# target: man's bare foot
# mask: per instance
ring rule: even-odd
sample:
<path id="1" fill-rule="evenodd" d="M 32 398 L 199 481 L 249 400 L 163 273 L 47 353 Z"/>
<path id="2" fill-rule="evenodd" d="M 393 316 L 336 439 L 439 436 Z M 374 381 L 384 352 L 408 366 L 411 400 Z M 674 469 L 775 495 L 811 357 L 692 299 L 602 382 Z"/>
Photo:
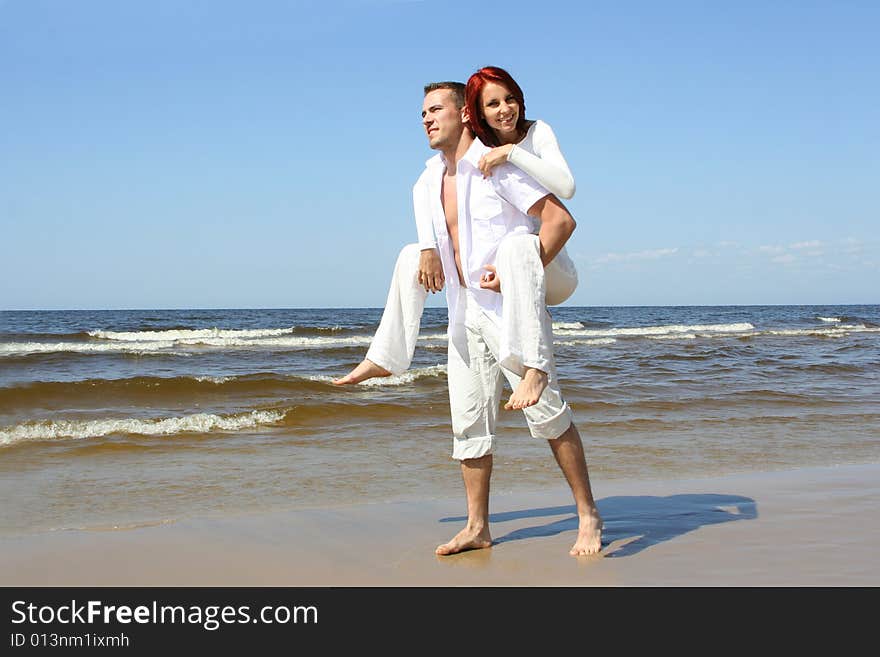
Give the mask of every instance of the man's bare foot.
<path id="1" fill-rule="evenodd" d="M 389 371 L 365 358 L 361 363 L 356 366 L 348 375 L 334 380 L 333 385 L 340 385 L 355 384 L 368 379 L 376 377 L 386 377 L 392 375 Z"/>
<path id="2" fill-rule="evenodd" d="M 577 539 L 570 551 L 570 556 L 583 556 L 597 554 L 601 548 L 601 535 L 603 523 L 598 511 L 595 510 L 591 513 L 580 517 L 579 522 L 579 526 Z"/>
<path id="3" fill-rule="evenodd" d="M 487 527 L 479 531 L 466 527 L 448 542 L 437 547 L 434 554 L 445 556 L 454 554 L 468 550 L 481 549 L 491 547 L 492 543 L 489 531 Z"/>
<path id="4" fill-rule="evenodd" d="M 517 387 L 503 408 L 506 410 L 519 410 L 536 404 L 547 385 L 548 381 L 548 374 L 542 371 L 534 368 L 525 368 L 525 373 Z"/>

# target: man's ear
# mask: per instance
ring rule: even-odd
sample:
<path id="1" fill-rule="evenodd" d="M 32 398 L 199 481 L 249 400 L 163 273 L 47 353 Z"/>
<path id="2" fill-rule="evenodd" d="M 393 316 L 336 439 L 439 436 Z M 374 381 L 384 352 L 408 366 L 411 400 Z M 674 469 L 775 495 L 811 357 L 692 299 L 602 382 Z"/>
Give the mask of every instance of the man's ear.
<path id="1" fill-rule="evenodd" d="M 468 124 L 470 121 L 469 113 L 468 112 L 467 107 L 462 107 L 461 110 L 461 117 L 462 123 Z"/>

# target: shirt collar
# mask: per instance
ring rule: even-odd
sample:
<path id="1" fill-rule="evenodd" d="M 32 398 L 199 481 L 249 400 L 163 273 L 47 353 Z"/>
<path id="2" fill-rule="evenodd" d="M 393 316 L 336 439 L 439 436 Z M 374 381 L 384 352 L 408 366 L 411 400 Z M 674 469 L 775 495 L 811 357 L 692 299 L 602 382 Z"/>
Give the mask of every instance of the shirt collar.
<path id="1" fill-rule="evenodd" d="M 475 138 L 466 152 L 462 157 L 460 161 L 465 161 L 475 168 L 479 168 L 479 161 L 482 156 L 491 149 L 480 141 L 479 138 Z M 446 167 L 446 160 L 442 153 L 437 153 L 426 161 L 426 168 Z"/>
<path id="2" fill-rule="evenodd" d="M 491 149 L 480 141 L 479 138 L 475 138 L 461 160 L 469 163 L 475 168 L 479 169 L 479 161 L 482 156 Z"/>
<path id="3" fill-rule="evenodd" d="M 425 164 L 427 168 L 445 167 L 445 160 L 443 157 L 442 153 L 437 153 L 427 160 Z"/>

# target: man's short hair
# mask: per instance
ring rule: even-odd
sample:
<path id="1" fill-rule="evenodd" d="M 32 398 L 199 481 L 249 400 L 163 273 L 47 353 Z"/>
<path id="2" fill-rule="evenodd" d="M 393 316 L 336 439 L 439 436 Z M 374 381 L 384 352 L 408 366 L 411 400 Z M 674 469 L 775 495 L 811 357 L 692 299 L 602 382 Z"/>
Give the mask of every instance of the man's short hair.
<path id="1" fill-rule="evenodd" d="M 426 95 L 431 92 L 440 89 L 446 89 L 452 91 L 455 99 L 457 109 L 463 108 L 465 104 L 465 93 L 466 85 L 460 82 L 450 81 L 445 81 L 441 82 L 435 82 L 424 85 L 424 94 Z"/>

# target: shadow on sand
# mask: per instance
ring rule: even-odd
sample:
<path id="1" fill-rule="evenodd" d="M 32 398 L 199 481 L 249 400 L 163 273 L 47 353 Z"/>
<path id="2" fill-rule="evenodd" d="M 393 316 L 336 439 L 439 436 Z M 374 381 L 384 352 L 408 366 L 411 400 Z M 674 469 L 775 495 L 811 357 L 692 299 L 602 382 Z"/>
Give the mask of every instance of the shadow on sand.
<path id="1" fill-rule="evenodd" d="M 737 495 L 704 493 L 706 494 L 680 494 L 663 497 L 651 496 L 613 496 L 596 501 L 604 524 L 602 540 L 602 551 L 606 557 L 620 557 L 631 556 L 651 546 L 674 538 L 704 526 L 727 522 L 754 519 L 758 517 L 757 506 L 753 499 Z M 515 529 L 493 540 L 494 546 L 512 541 L 551 536 L 566 532 L 576 533 L 578 525 L 575 505 L 528 509 L 490 514 L 494 534 L 498 529 L 498 524 L 514 520 L 562 515 L 567 516 L 548 523 Z M 441 518 L 439 522 L 465 522 L 466 516 Z"/>

